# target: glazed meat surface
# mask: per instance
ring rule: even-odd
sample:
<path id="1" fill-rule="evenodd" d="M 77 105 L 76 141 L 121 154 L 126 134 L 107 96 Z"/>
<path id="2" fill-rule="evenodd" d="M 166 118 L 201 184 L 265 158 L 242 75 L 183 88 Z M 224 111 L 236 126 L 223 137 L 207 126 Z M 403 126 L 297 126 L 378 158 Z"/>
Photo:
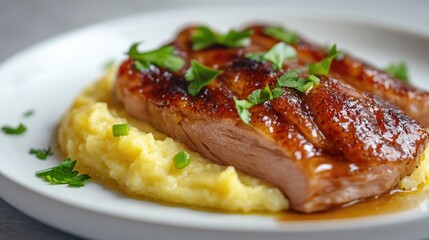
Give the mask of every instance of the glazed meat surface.
<path id="1" fill-rule="evenodd" d="M 180 141 L 214 162 L 224 165 L 231 165 L 246 173 L 264 180 L 278 187 L 290 201 L 292 209 L 304 212 L 312 212 L 324 210 L 349 202 L 379 195 L 390 191 L 401 178 L 409 174 L 415 169 L 428 141 L 428 134 L 420 123 L 407 115 L 404 111 L 428 125 L 428 114 L 421 113 L 428 110 L 428 94 L 406 85 L 381 71 L 347 56 L 334 62 L 329 75 L 320 79 L 320 84 L 305 93 L 284 87 L 282 96 L 250 108 L 251 117 L 250 124 L 246 125 L 238 116 L 233 98 L 244 99 L 254 90 L 263 88 L 267 83 L 272 89 L 281 75 L 291 69 L 300 69 L 303 77 L 307 76 L 305 64 L 320 60 L 327 54 L 325 50 L 301 40 L 294 46 L 298 53 L 298 60 L 285 62 L 282 69 L 274 70 L 270 63 L 251 60 L 243 57 L 246 52 L 266 51 L 271 48 L 277 41 L 263 34 L 261 26 L 256 26 L 249 46 L 241 48 L 229 48 L 217 46 L 198 51 L 191 51 L 191 35 L 195 28 L 189 28 L 182 31 L 172 43 L 178 55 L 186 60 L 186 67 L 175 73 L 153 66 L 147 71 L 138 71 L 133 66 L 133 60 L 129 59 L 120 66 L 114 92 L 129 113 L 152 124 L 155 128 Z M 187 82 L 184 77 L 185 71 L 194 59 L 212 68 L 219 69 L 224 72 L 192 98 L 187 92 Z"/>
<path id="2" fill-rule="evenodd" d="M 393 103 L 410 116 L 416 119 L 426 127 L 429 127 L 429 93 L 425 91 L 416 88 L 403 82 L 388 74 L 364 62 L 345 55 L 345 57 L 333 61 L 330 73 L 332 76 L 336 77 L 358 89 L 371 92 Z M 299 62 L 302 64 L 307 64 L 316 62 L 326 57 L 327 53 L 324 48 L 308 42 L 300 38 L 300 41 L 294 46 L 298 53 Z M 269 48 L 279 41 L 263 34 L 263 26 L 250 27 L 255 33 L 253 39 L 255 45 L 260 45 Z"/>

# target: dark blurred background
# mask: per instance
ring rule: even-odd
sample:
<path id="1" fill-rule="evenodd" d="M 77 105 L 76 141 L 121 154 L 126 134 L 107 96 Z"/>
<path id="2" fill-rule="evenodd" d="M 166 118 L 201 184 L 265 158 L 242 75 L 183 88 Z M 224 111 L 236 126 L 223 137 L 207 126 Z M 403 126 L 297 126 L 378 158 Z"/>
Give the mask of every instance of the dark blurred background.
<path id="1" fill-rule="evenodd" d="M 97 0 L 76 1 L 66 0 L 0 0 L 0 63 L 20 51 L 38 42 L 61 33 L 87 25 L 110 19 L 159 10 L 198 6 L 222 5 L 226 6 L 231 5 L 232 0 L 218 0 L 214 1 L 202 0 L 180 0 L 176 1 L 158 0 L 123 0 L 119 1 Z M 251 5 L 262 4 L 266 6 L 273 6 L 284 7 L 291 6 L 310 9 L 316 9 L 321 11 L 332 10 L 344 13 L 360 14 L 364 16 L 378 17 L 387 20 L 395 20 L 425 27 L 429 30 L 429 1 L 421 0 L 386 0 L 382 1 L 366 0 L 320 0 L 316 1 L 308 0 L 243 0 L 234 1 L 234 5 Z M 30 218 L 11 207 L 0 198 L 0 239 L 43 239 L 47 240 L 54 239 L 79 239 L 49 227 Z"/>

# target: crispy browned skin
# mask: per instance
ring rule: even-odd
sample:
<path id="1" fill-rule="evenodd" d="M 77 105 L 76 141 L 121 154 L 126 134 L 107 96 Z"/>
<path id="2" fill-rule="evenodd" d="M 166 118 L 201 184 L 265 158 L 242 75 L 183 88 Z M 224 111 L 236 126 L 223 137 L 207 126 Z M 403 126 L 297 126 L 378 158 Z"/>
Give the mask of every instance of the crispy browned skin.
<path id="1" fill-rule="evenodd" d="M 393 103 L 409 115 L 422 123 L 425 127 L 429 127 L 429 93 L 425 91 L 416 88 L 399 80 L 383 71 L 376 68 L 364 62 L 349 56 L 345 54 L 345 57 L 335 60 L 332 65 L 330 73 L 358 89 L 374 93 Z M 302 64 L 314 63 L 326 57 L 327 53 L 324 48 L 310 43 L 300 37 L 300 41 L 294 46 L 299 55 L 299 62 Z M 263 26 L 255 26 L 248 28 L 253 30 L 256 34 L 253 35 L 253 41 L 259 45 L 269 49 L 279 41 L 263 34 Z"/>
<path id="2" fill-rule="evenodd" d="M 292 209 L 304 212 L 321 211 L 341 204 L 382 194 L 392 189 L 401 178 L 413 171 L 428 141 L 428 134 L 420 123 L 405 114 L 395 106 L 374 94 L 352 86 L 337 72 L 327 77 L 321 77 L 321 83 L 305 94 L 285 87 L 281 97 L 250 108 L 252 124 L 246 125 L 239 118 L 234 105 L 233 96 L 244 99 L 254 90 L 262 88 L 267 84 L 273 88 L 277 78 L 290 69 L 301 68 L 303 77 L 307 75 L 304 63 L 314 61 L 316 57 L 310 59 L 301 48 L 306 43 L 300 43 L 296 46 L 300 54 L 298 61 L 285 63 L 282 70 L 273 70 L 270 63 L 260 63 L 243 58 L 243 53 L 268 50 L 275 41 L 261 34 L 259 27 L 255 27 L 251 46 L 239 49 L 216 47 L 196 52 L 191 50 L 190 35 L 194 28 L 184 29 L 172 44 L 177 50 L 177 54 L 185 59 L 187 64 L 180 72 L 174 73 L 155 67 L 143 72 L 135 71 L 132 60 L 125 61 L 120 67 L 115 88 L 116 95 L 128 112 L 141 119 L 148 121 L 158 129 L 179 140 L 211 160 L 220 164 L 231 165 L 246 173 L 263 179 L 278 187 L 290 199 Z M 193 98 L 186 92 L 187 83 L 183 76 L 193 58 L 208 66 L 223 70 L 222 74 Z"/>

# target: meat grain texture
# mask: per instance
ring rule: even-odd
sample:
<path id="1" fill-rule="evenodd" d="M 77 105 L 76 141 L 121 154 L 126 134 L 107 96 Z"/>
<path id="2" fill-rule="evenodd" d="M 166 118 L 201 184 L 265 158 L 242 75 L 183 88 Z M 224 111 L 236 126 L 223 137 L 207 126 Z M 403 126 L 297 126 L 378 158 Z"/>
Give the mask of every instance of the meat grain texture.
<path id="1" fill-rule="evenodd" d="M 217 46 L 198 51 L 191 51 L 191 35 L 195 28 L 188 28 L 182 31 L 172 43 L 176 50 L 176 54 L 186 60 L 186 66 L 176 74 L 154 66 L 149 71 L 138 71 L 133 66 L 133 60 L 129 59 L 120 66 L 114 92 L 130 114 L 151 124 L 158 130 L 163 132 L 216 163 L 223 165 L 230 165 L 246 173 L 264 180 L 279 188 L 290 201 L 291 209 L 303 212 L 322 211 L 342 204 L 383 194 L 395 187 L 399 180 L 413 172 L 428 142 L 428 134 L 422 124 L 429 126 L 429 94 L 405 84 L 380 70 L 347 55 L 334 61 L 329 76 L 320 77 L 320 84 L 305 93 L 284 87 L 281 97 L 250 108 L 251 118 L 250 125 L 246 125 L 237 114 L 233 98 L 244 99 L 253 91 L 269 85 L 272 90 L 279 76 L 292 69 L 300 69 L 303 77 L 308 75 L 305 65 L 319 61 L 328 54 L 324 49 L 301 39 L 293 46 L 298 52 L 298 60 L 285 62 L 281 70 L 273 70 L 271 63 L 254 61 L 243 57 L 246 52 L 268 51 L 278 41 L 263 34 L 262 26 L 249 27 L 253 32 L 250 45 L 242 48 L 228 48 Z M 191 60 L 196 60 L 214 69 L 219 69 L 224 72 L 207 86 L 195 97 L 188 95 L 186 88 L 188 83 L 184 77 L 185 70 L 190 66 Z"/>

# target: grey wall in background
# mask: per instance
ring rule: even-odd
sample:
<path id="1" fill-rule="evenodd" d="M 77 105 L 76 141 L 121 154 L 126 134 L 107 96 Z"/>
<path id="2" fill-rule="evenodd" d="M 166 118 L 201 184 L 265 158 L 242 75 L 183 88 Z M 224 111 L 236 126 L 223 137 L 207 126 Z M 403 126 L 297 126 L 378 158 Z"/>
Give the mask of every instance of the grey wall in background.
<path id="1" fill-rule="evenodd" d="M 107 19 L 117 18 L 144 12 L 169 8 L 168 9 L 195 6 L 207 6 L 215 4 L 231 4 L 238 5 L 242 4 L 249 5 L 255 4 L 293 6 L 324 10 L 336 10 L 344 12 L 357 13 L 390 19 L 397 19 L 429 26 L 429 1 L 421 0 L 400 0 L 380 1 L 374 0 L 370 1 L 360 0 L 321 0 L 317 1 L 303 0 L 288 0 L 284 1 L 276 0 L 242 0 L 238 1 L 224 0 L 183 0 L 177 1 L 157 0 L 125 0 L 119 1 L 97 0 L 78 1 L 68 0 L 0 0 L 0 62 L 18 51 L 40 41 L 63 32 Z"/>

